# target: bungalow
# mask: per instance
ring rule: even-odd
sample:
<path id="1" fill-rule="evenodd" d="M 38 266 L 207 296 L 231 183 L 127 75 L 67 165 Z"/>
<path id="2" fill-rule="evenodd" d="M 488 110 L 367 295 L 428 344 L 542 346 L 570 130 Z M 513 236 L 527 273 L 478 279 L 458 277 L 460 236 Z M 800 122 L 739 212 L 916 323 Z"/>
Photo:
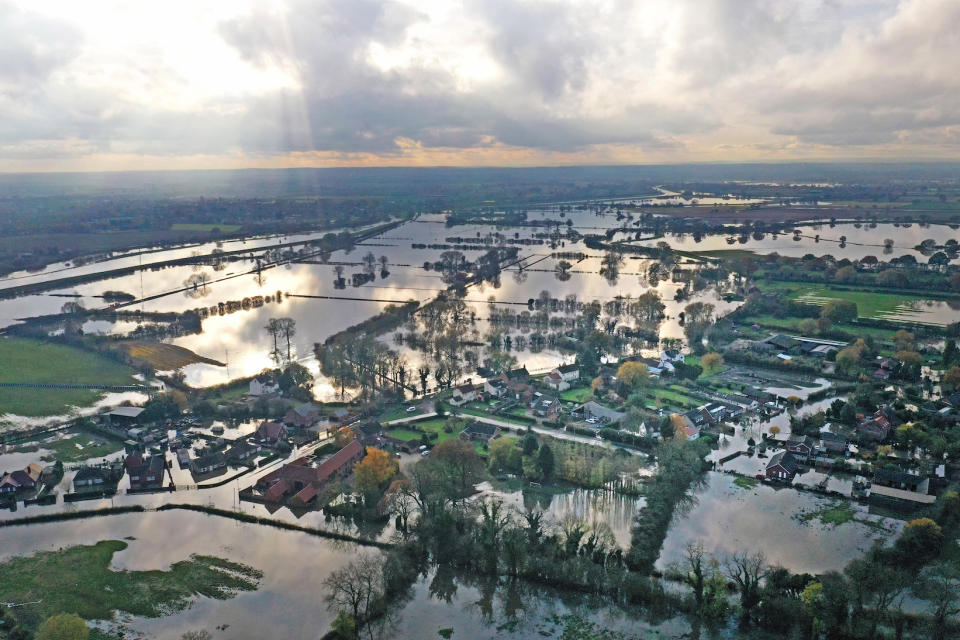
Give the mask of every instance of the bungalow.
<path id="1" fill-rule="evenodd" d="M 256 487 L 262 494 L 263 499 L 268 502 L 283 502 L 288 495 L 290 504 L 294 506 L 305 506 L 315 498 L 319 491 L 331 478 L 344 476 L 350 473 L 354 464 L 364 456 L 364 447 L 355 439 L 318 466 L 311 466 L 309 459 L 305 457 L 300 458 L 263 477 L 256 483 Z"/>
<path id="2" fill-rule="evenodd" d="M 73 479 L 73 484 L 75 492 L 85 488 L 100 486 L 104 485 L 109 480 L 109 474 L 107 470 L 99 467 L 82 467 L 75 475 Z"/>
<path id="3" fill-rule="evenodd" d="M 798 434 L 794 434 L 789 436 L 785 444 L 785 450 L 801 458 L 808 458 L 815 454 L 816 448 L 816 443 L 812 437 Z"/>
<path id="4" fill-rule="evenodd" d="M 226 460 L 223 454 L 219 452 L 215 452 L 197 457 L 191 462 L 191 470 L 194 475 L 206 474 L 226 467 Z"/>
<path id="5" fill-rule="evenodd" d="M 570 388 L 570 384 L 564 380 L 559 371 L 555 369 L 546 375 L 543 381 L 545 385 L 556 391 L 561 392 Z"/>
<path id="6" fill-rule="evenodd" d="M 260 443 L 270 446 L 274 446 L 287 439 L 288 433 L 286 427 L 280 423 L 269 421 L 264 421 L 259 426 L 254 433 L 254 439 Z"/>
<path id="7" fill-rule="evenodd" d="M 316 407 L 308 402 L 288 410 L 283 419 L 284 424 L 296 427 L 305 428 L 309 428 L 319 421 L 320 415 Z"/>
<path id="8" fill-rule="evenodd" d="M 266 374 L 262 374 L 252 379 L 249 384 L 249 395 L 254 397 L 271 396 L 278 394 L 280 390 L 279 385 L 272 375 Z"/>
<path id="9" fill-rule="evenodd" d="M 477 400 L 477 392 L 471 381 L 467 382 L 454 388 L 450 401 L 450 402 L 456 406 L 460 406 Z"/>
<path id="10" fill-rule="evenodd" d="M 771 457 L 766 467 L 766 478 L 770 480 L 779 480 L 791 482 L 795 476 L 798 470 L 798 464 L 793 454 L 787 451 L 781 451 Z"/>
<path id="11" fill-rule="evenodd" d="M 614 423 L 619 421 L 624 418 L 627 414 L 606 407 L 594 401 L 589 401 L 577 409 L 577 411 L 582 410 L 585 419 L 595 418 L 600 421 L 606 423 Z"/>
<path id="12" fill-rule="evenodd" d="M 460 434 L 460 438 L 464 440 L 471 441 L 479 440 L 480 441 L 488 442 L 498 436 L 501 430 L 498 426 L 490 424 L 473 421 L 472 420 Z"/>
<path id="13" fill-rule="evenodd" d="M 261 445 L 253 443 L 245 440 L 233 444 L 227 453 L 228 458 L 233 461 L 240 462 L 246 461 L 255 457 L 261 452 Z"/>
<path id="14" fill-rule="evenodd" d="M 884 468 L 877 468 L 874 473 L 872 484 L 877 485 L 926 494 L 929 490 L 929 477 L 908 473 L 901 470 Z"/>
<path id="15" fill-rule="evenodd" d="M 162 455 L 155 455 L 145 459 L 140 458 L 139 454 L 129 455 L 125 464 L 130 483 L 130 489 L 135 490 L 162 488 L 166 471 L 166 461 Z M 134 459 L 131 464 L 131 457 Z"/>

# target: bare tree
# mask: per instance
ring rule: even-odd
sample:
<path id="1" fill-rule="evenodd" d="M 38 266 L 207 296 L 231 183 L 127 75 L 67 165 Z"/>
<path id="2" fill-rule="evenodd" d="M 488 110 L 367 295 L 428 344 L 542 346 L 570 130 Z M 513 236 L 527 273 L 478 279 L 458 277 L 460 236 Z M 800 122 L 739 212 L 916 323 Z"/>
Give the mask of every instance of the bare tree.
<path id="1" fill-rule="evenodd" d="M 278 340 L 281 330 L 279 320 L 275 318 L 270 318 L 267 324 L 264 328 L 272 338 L 273 344 L 272 356 L 278 360 L 279 360 L 278 354 L 279 354 Z"/>
<path id="2" fill-rule="evenodd" d="M 291 342 L 292 338 L 296 333 L 296 322 L 291 318 L 286 317 L 278 319 L 279 332 L 284 338 L 286 342 L 286 353 L 288 362 L 291 358 Z"/>
<path id="3" fill-rule="evenodd" d="M 725 568 L 727 576 L 736 584 L 740 594 L 741 606 L 744 618 L 749 619 L 752 611 L 760 601 L 760 583 L 765 567 L 765 556 L 761 553 L 749 554 L 745 552 L 738 552 L 728 558 Z"/>
<path id="4" fill-rule="evenodd" d="M 698 612 L 702 609 L 704 592 L 705 578 L 705 555 L 703 542 L 700 540 L 688 544 L 685 549 L 685 556 L 686 572 L 685 581 L 692 588 Z"/>
<path id="5" fill-rule="evenodd" d="M 960 614 L 960 582 L 952 574 L 949 568 L 941 563 L 924 568 L 912 590 L 916 595 L 929 603 L 928 607 L 931 617 L 931 639 L 936 640 L 945 640 L 947 636 L 947 623 L 949 618 Z"/>
<path id="6" fill-rule="evenodd" d="M 383 562 L 378 554 L 363 554 L 356 560 L 334 572 L 323 581 L 326 592 L 325 600 L 331 610 L 345 611 L 351 615 L 357 627 L 358 631 L 368 624 L 371 618 L 375 616 L 379 607 L 381 607 L 384 593 L 383 582 Z"/>

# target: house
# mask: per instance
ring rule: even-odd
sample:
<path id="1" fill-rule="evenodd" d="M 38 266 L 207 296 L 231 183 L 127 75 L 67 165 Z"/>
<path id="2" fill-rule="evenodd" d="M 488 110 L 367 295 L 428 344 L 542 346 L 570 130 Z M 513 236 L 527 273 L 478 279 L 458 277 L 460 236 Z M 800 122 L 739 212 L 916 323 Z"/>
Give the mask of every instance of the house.
<path id="1" fill-rule="evenodd" d="M 343 426 L 350 424 L 358 419 L 356 415 L 344 408 L 338 408 L 331 413 L 330 420 Z"/>
<path id="2" fill-rule="evenodd" d="M 477 392 L 472 383 L 472 380 L 465 383 L 454 388 L 451 397 L 450 402 L 456 406 L 460 406 L 477 400 Z"/>
<path id="3" fill-rule="evenodd" d="M 820 344 L 810 351 L 808 355 L 812 357 L 821 358 L 826 358 L 830 353 L 834 351 L 838 351 L 837 347 L 833 345 Z"/>
<path id="4" fill-rule="evenodd" d="M 772 480 L 779 480 L 791 482 L 798 471 L 798 464 L 793 454 L 787 451 L 781 451 L 771 457 L 767 465 L 765 474 L 767 479 Z"/>
<path id="5" fill-rule="evenodd" d="M 585 419 L 589 419 L 594 418 L 603 423 L 614 423 L 619 421 L 624 418 L 627 414 L 606 407 L 594 401 L 590 401 L 580 406 L 576 411 L 582 411 Z"/>
<path id="6" fill-rule="evenodd" d="M 254 439 L 259 443 L 270 446 L 275 446 L 288 438 L 288 432 L 285 426 L 279 423 L 270 421 L 264 421 L 259 426 L 254 433 Z"/>
<path id="7" fill-rule="evenodd" d="M 381 438 L 381 444 L 395 451 L 407 453 L 413 453 L 416 451 L 419 441 L 408 442 L 391 436 L 385 433 Z"/>
<path id="8" fill-rule="evenodd" d="M 682 415 L 691 423 L 689 424 L 700 427 L 712 424 L 712 417 L 704 408 L 697 408 L 689 411 Z"/>
<path id="9" fill-rule="evenodd" d="M 464 440 L 473 441 L 477 440 L 487 442 L 495 438 L 500 432 L 500 428 L 495 425 L 473 421 L 467 424 L 466 428 L 460 433 L 460 438 Z"/>
<path id="10" fill-rule="evenodd" d="M 929 490 L 929 477 L 908 473 L 901 470 L 884 468 L 880 467 L 875 470 L 872 482 L 873 485 L 877 485 L 926 494 Z"/>
<path id="11" fill-rule="evenodd" d="M 32 463 L 22 470 L 18 470 L 0 475 L 0 493 L 15 493 L 34 490 L 38 487 L 42 473 L 42 467 L 36 463 Z"/>
<path id="12" fill-rule="evenodd" d="M 320 416 L 319 412 L 315 406 L 309 403 L 306 403 L 291 409 L 286 413 L 283 419 L 283 423 L 294 427 L 307 428 L 311 427 L 319 420 Z"/>
<path id="13" fill-rule="evenodd" d="M 670 371 L 674 370 L 672 363 L 664 363 L 653 358 L 641 358 L 637 361 L 645 365 L 649 374 L 654 377 L 659 377 L 668 366 Z"/>
<path id="14" fill-rule="evenodd" d="M 484 392 L 491 397 L 499 398 L 504 396 L 507 392 L 507 388 L 506 384 L 503 380 L 494 378 L 496 379 L 488 379 L 484 385 Z"/>
<path id="15" fill-rule="evenodd" d="M 141 407 L 122 406 L 114 409 L 107 413 L 107 418 L 111 426 L 128 426 L 134 424 L 139 424 L 139 417 L 145 409 Z"/>
<path id="16" fill-rule="evenodd" d="M 145 459 L 141 458 L 138 454 L 131 454 L 124 463 L 129 477 L 131 490 L 153 489 L 162 487 L 166 470 L 166 461 L 162 455 L 155 455 Z"/>
<path id="17" fill-rule="evenodd" d="M 569 384 L 573 384 L 579 381 L 580 377 L 580 365 L 573 363 L 575 364 L 567 364 L 556 368 L 555 371 L 559 373 L 563 380 Z"/>
<path id="18" fill-rule="evenodd" d="M 785 444 L 785 450 L 801 458 L 808 458 L 815 454 L 816 448 L 816 442 L 812 437 L 798 434 L 794 434 L 789 436 Z"/>
<path id="19" fill-rule="evenodd" d="M 224 455 L 220 451 L 199 456 L 192 461 L 191 466 L 191 472 L 195 475 L 200 475 L 209 473 L 226 467 L 226 460 Z"/>
<path id="20" fill-rule="evenodd" d="M 262 374 L 252 379 L 249 384 L 249 395 L 255 397 L 270 396 L 277 395 L 280 391 L 279 385 L 273 376 L 268 374 Z"/>
<path id="21" fill-rule="evenodd" d="M 230 460 L 237 462 L 241 462 L 249 460 L 257 456 L 261 451 L 261 445 L 244 440 L 239 442 L 234 443 L 228 451 L 227 455 Z"/>
<path id="22" fill-rule="evenodd" d="M 525 383 L 529 382 L 530 375 L 525 366 L 516 368 L 503 373 L 502 376 L 505 382 L 516 383 Z"/>
<path id="23" fill-rule="evenodd" d="M 936 497 L 923 492 L 900 489 L 881 485 L 871 485 L 868 497 L 870 503 L 901 511 L 910 511 L 928 506 L 936 502 Z"/>
<path id="24" fill-rule="evenodd" d="M 662 352 L 660 356 L 661 362 L 671 363 L 684 362 L 685 358 L 684 354 L 674 349 L 667 349 Z"/>
<path id="25" fill-rule="evenodd" d="M 86 488 L 101 486 L 107 483 L 109 479 L 109 472 L 105 469 L 98 467 L 82 467 L 74 476 L 73 481 L 74 491 L 78 491 Z"/>
<path id="26" fill-rule="evenodd" d="M 354 433 L 355 439 L 365 446 L 378 446 L 382 432 L 382 428 L 379 422 L 371 420 L 352 426 Z"/>
<path id="27" fill-rule="evenodd" d="M 541 394 L 536 397 L 529 405 L 531 409 L 536 416 L 545 418 L 549 420 L 556 420 L 560 415 L 561 407 L 561 403 L 559 399 L 555 397 Z"/>
<path id="28" fill-rule="evenodd" d="M 889 407 L 884 406 L 880 408 L 869 417 L 863 420 L 857 427 L 857 432 L 862 440 L 876 443 L 885 441 L 892 430 L 903 423 Z"/>
<path id="29" fill-rule="evenodd" d="M 558 392 L 564 391 L 570 388 L 570 384 L 564 380 L 561 374 L 555 369 L 545 376 L 543 381 L 545 385 Z"/>
<path id="30" fill-rule="evenodd" d="M 820 436 L 820 450 L 828 454 L 835 455 L 846 455 L 848 448 L 848 443 L 846 438 L 830 431 L 821 431 Z"/>
<path id="31" fill-rule="evenodd" d="M 364 456 L 364 447 L 355 439 L 328 459 L 316 466 L 312 466 L 308 457 L 302 457 L 261 478 L 256 484 L 256 488 L 261 492 L 264 501 L 279 503 L 288 498 L 291 505 L 302 507 L 308 505 L 331 478 L 344 476 L 350 473 L 354 464 Z"/>
<path id="32" fill-rule="evenodd" d="M 699 438 L 701 432 L 700 427 L 695 425 L 685 424 L 682 428 L 683 433 L 686 439 L 690 441 L 695 440 Z"/>

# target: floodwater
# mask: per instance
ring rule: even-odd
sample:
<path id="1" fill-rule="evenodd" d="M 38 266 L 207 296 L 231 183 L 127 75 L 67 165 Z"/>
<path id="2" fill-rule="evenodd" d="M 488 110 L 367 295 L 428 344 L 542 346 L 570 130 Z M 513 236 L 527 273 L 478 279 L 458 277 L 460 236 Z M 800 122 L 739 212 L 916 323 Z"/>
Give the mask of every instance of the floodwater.
<path id="1" fill-rule="evenodd" d="M 662 241 L 667 242 L 672 248 L 689 251 L 745 250 L 761 254 L 776 253 L 783 256 L 798 257 L 808 254 L 819 256 L 831 255 L 838 259 L 845 258 L 855 261 L 870 255 L 884 261 L 910 254 L 922 263 L 926 263 L 929 256 L 915 249 L 923 240 L 932 239 L 941 244 L 951 238 L 960 240 L 960 231 L 945 225 L 931 225 L 923 227 L 918 224 L 908 225 L 885 223 L 873 227 L 863 224 L 858 228 L 854 223 L 841 223 L 832 227 L 828 225 L 797 225 L 802 232 L 800 239 L 795 241 L 792 232 L 765 235 L 762 239 L 756 240 L 750 235 L 743 243 L 737 234 L 704 235 L 699 241 L 691 234 L 669 234 L 665 237 L 641 242 L 648 246 L 653 246 Z M 893 247 L 888 251 L 883 244 L 886 239 L 893 240 Z M 841 248 L 839 240 L 846 235 L 846 244 Z M 732 244 L 727 242 L 730 237 L 737 239 Z"/>
<path id="2" fill-rule="evenodd" d="M 478 241 L 497 231 L 493 227 L 474 225 L 446 228 L 444 216 L 424 215 L 348 251 L 333 252 L 327 263 L 289 263 L 254 274 L 245 273 L 256 266 L 253 257 L 212 267 L 194 265 L 152 270 L 0 302 L 0 328 L 24 317 L 57 313 L 66 301 L 76 301 L 91 309 L 106 306 L 98 296 L 109 289 L 154 298 L 127 308 L 158 312 L 181 312 L 259 296 L 271 297 L 263 306 L 223 314 L 213 313 L 203 321 L 203 333 L 169 338 L 170 342 L 227 365 L 194 364 L 183 368 L 187 385 L 207 387 L 250 376 L 276 364 L 270 354 L 274 346 L 264 327 L 270 318 L 287 317 L 295 319 L 297 332 L 290 342 L 290 356 L 318 374 L 314 392 L 319 400 L 333 400 L 338 392 L 320 373 L 312 351 L 315 344 L 382 311 L 388 304 L 414 300 L 426 304 L 447 287 L 438 273 L 424 269 L 424 261 L 437 261 L 446 248 L 436 245 Z M 557 223 L 552 227 L 531 225 L 503 230 L 506 241 L 527 241 L 533 244 L 519 245 L 523 266 L 506 270 L 498 282 L 472 287 L 466 297 L 468 308 L 477 316 L 474 327 L 477 341 L 482 343 L 489 329 L 489 298 L 517 312 L 524 310 L 523 304 L 546 290 L 554 299 L 574 295 L 582 302 L 609 301 L 617 297 L 638 296 L 652 287 L 645 277 L 650 261 L 625 258 L 616 277 L 600 276 L 602 255 L 566 238 L 545 238 L 553 229 L 566 230 L 565 216 L 579 230 L 612 228 L 621 224 L 610 211 L 577 210 L 568 212 L 547 208 L 531 213 L 531 220 L 541 216 Z M 684 306 L 697 300 L 712 303 L 718 316 L 733 309 L 740 303 L 724 301 L 715 289 L 703 290 L 680 302 L 673 300 L 680 284 L 661 280 L 656 286 L 667 307 L 660 337 L 683 338 L 678 317 Z M 127 256 L 61 273 L 52 267 L 40 274 L 14 274 L 7 278 L 11 286 L 31 281 L 139 263 L 140 257 Z M 520 363 L 535 371 L 546 371 L 570 358 L 550 348 L 538 352 L 525 348 L 513 351 Z M 370 252 L 378 259 L 375 281 L 358 287 L 335 288 L 336 269 L 343 266 L 345 279 L 363 271 L 362 258 Z M 559 280 L 552 251 L 584 253 L 589 257 L 575 263 L 567 279 Z M 115 323 L 100 320 L 88 322 L 83 329 L 92 333 L 123 334 L 136 327 L 129 319 Z M 149 255 L 149 261 L 160 261 L 214 249 L 215 244 L 158 251 Z M 274 244 L 302 238 L 249 239 L 246 244 L 261 253 Z M 380 337 L 403 354 L 413 368 L 424 356 L 393 344 L 390 336 Z M 207 283 L 181 292 L 187 282 L 203 277 Z M 381 278 L 379 258 L 387 260 L 389 275 Z M 617 322 L 631 327 L 634 319 L 623 317 Z M 465 248 L 468 257 L 475 257 L 479 251 Z"/>
<path id="3" fill-rule="evenodd" d="M 708 472 L 704 486 L 693 491 L 693 504 L 686 513 L 675 513 L 657 564 L 660 569 L 683 560 L 686 544 L 701 540 L 707 553 L 717 556 L 743 551 L 762 552 L 769 564 L 780 565 L 794 572 L 818 573 L 842 568 L 851 560 L 863 554 L 876 542 L 887 542 L 902 526 L 903 522 L 869 515 L 864 507 L 851 522 L 836 526 L 821 524 L 816 518 L 804 523 L 797 515 L 812 512 L 831 506 L 834 500 L 789 488 L 775 488 L 762 484 L 748 490 L 734 485 L 735 476 L 716 472 Z M 859 519 L 875 522 L 874 527 L 863 524 Z"/>
<path id="4" fill-rule="evenodd" d="M 177 640 L 187 631 L 227 626 L 214 637 L 239 639 L 265 637 L 317 638 L 325 634 L 335 616 L 323 603 L 323 579 L 361 554 L 376 554 L 380 552 L 354 545 L 193 512 L 161 512 L 100 517 L 61 523 L 30 525 L 28 535 L 6 536 L 0 559 L 108 539 L 127 540 L 129 547 L 113 556 L 113 570 L 163 570 L 195 553 L 222 557 L 250 565 L 264 573 L 259 589 L 223 601 L 200 596 L 186 609 L 157 619 L 124 616 L 115 622 L 155 640 Z M 420 638 L 437 637 L 438 630 L 453 628 L 455 638 L 526 638 L 537 634 L 552 616 L 576 612 L 604 627 L 631 633 L 647 632 L 653 628 L 630 612 L 612 608 L 603 602 L 517 583 L 510 585 L 463 576 L 439 575 L 432 569 L 425 578 L 414 584 L 410 599 L 398 612 L 383 637 Z M 655 628 L 666 637 L 679 637 L 690 628 L 681 620 L 668 620 Z M 501 626 L 511 621 L 509 630 Z"/>

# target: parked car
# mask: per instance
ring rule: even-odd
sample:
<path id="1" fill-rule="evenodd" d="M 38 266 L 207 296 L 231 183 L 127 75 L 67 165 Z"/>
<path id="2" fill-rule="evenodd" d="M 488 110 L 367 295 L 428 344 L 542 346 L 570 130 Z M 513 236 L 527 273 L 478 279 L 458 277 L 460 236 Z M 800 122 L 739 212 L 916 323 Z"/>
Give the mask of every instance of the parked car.
<path id="1" fill-rule="evenodd" d="M 406 412 L 410 413 L 415 411 L 418 409 L 414 406 L 409 406 L 408 408 L 407 406 Z"/>

